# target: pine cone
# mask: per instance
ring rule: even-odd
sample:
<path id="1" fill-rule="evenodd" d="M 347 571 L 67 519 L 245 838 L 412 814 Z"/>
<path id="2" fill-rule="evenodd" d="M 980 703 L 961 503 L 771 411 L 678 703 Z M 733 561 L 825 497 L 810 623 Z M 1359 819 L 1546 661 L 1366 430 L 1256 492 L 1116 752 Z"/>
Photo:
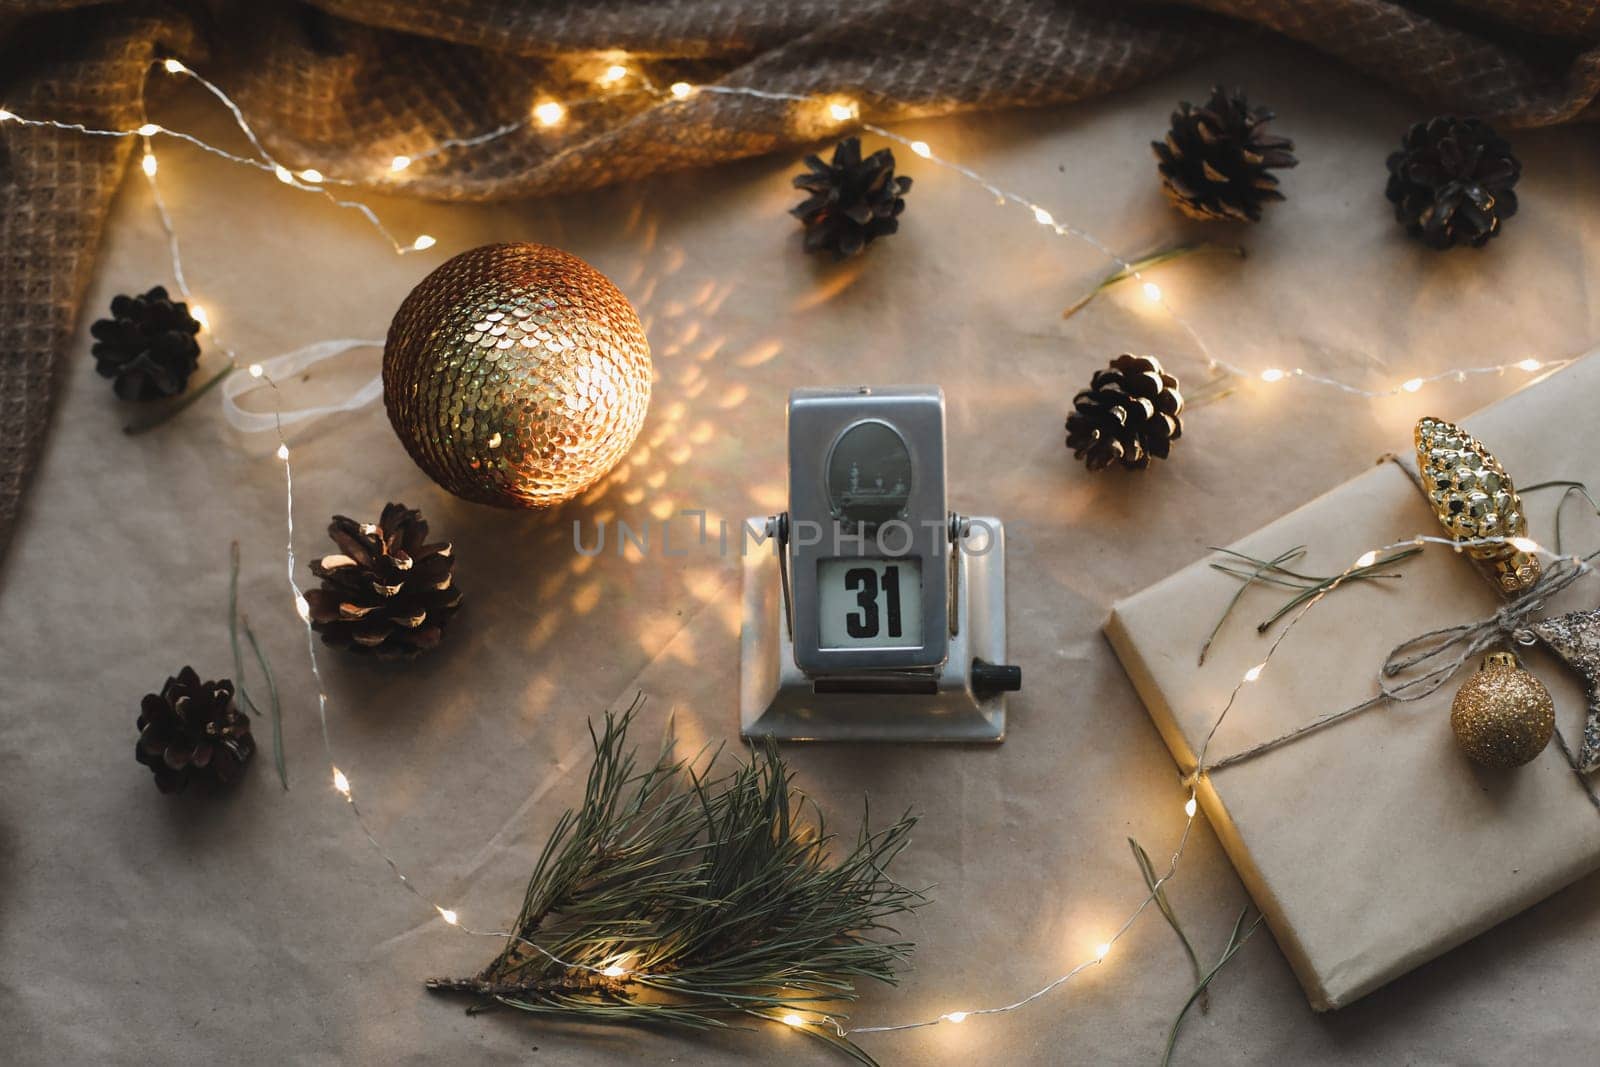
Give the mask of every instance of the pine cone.
<path id="1" fill-rule="evenodd" d="M 1217 85 L 1206 105 L 1197 109 L 1185 100 L 1171 116 L 1171 127 L 1163 142 L 1151 142 L 1168 199 L 1188 217 L 1204 220 L 1259 221 L 1264 201 L 1285 199 L 1271 169 L 1297 166 L 1292 140 L 1267 134 L 1266 125 L 1276 115 L 1266 108 L 1251 108 L 1240 89 L 1230 94 Z"/>
<path id="2" fill-rule="evenodd" d="M 894 177 L 894 156 L 887 147 L 862 160 L 859 138 L 851 136 L 838 143 L 831 163 L 824 163 L 817 154 L 804 157 L 809 170 L 793 178 L 794 186 L 813 194 L 789 212 L 805 224 L 804 251 L 831 250 L 838 260 L 853 256 L 878 237 L 897 232 L 898 218 L 904 207 L 903 195 L 912 187 L 910 177 Z"/>
<path id="3" fill-rule="evenodd" d="M 306 592 L 312 626 L 327 644 L 387 660 L 410 659 L 440 644 L 445 624 L 460 606 L 462 595 L 453 585 L 454 559 L 450 542 L 426 544 L 428 525 L 419 512 L 397 503 L 388 503 L 376 525 L 360 523 L 343 516 L 334 516 L 328 533 L 341 551 L 314 562 L 310 569 L 324 584 Z"/>
<path id="4" fill-rule="evenodd" d="M 1182 435 L 1181 413 L 1183 405 L 1177 378 L 1165 372 L 1157 359 L 1123 354 L 1093 376 L 1089 388 L 1075 395 L 1074 410 L 1066 419 L 1067 447 L 1092 470 L 1104 469 L 1114 461 L 1129 469 L 1144 469 L 1153 457 L 1167 459 L 1171 443 Z"/>
<path id="5" fill-rule="evenodd" d="M 181 394 L 197 365 L 200 349 L 196 337 L 201 327 L 184 302 L 171 300 L 164 287 L 156 286 L 141 296 L 118 295 L 111 301 L 112 318 L 97 320 L 91 327 L 96 368 L 100 376 L 114 379 L 113 391 L 121 400 L 150 401 Z"/>
<path id="6" fill-rule="evenodd" d="M 136 748 L 136 759 L 153 770 L 157 787 L 164 793 L 182 792 L 197 777 L 230 784 L 239 778 L 255 751 L 249 720 L 234 704 L 234 685 L 229 679 L 201 682 L 196 672 L 186 665 L 177 676 L 168 678 L 160 693 L 144 696 L 137 724 L 140 733 Z"/>
<path id="7" fill-rule="evenodd" d="M 1434 249 L 1447 249 L 1463 242 L 1480 248 L 1499 232 L 1502 220 L 1515 214 L 1519 203 L 1513 188 L 1520 176 L 1520 164 L 1507 142 L 1482 120 L 1442 116 L 1412 126 L 1403 138 L 1401 150 L 1388 156 L 1389 177 L 1385 195 L 1395 204 L 1395 215 L 1409 233 Z"/>

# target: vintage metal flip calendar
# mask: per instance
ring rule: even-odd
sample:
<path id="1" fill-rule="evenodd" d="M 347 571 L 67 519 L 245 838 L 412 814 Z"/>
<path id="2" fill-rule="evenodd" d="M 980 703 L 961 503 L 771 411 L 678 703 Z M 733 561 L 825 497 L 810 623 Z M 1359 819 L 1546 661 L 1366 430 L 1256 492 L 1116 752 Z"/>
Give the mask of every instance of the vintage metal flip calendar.
<path id="1" fill-rule="evenodd" d="M 1006 694 L 1020 687 L 1020 668 L 1006 664 L 1004 529 L 998 518 L 960 515 L 947 509 L 944 397 L 938 388 L 862 387 L 843 390 L 799 389 L 791 394 L 788 414 L 789 510 L 747 522 L 766 532 L 768 544 L 744 555 L 741 696 L 742 735 L 802 740 L 1000 741 L 1005 735 Z"/>

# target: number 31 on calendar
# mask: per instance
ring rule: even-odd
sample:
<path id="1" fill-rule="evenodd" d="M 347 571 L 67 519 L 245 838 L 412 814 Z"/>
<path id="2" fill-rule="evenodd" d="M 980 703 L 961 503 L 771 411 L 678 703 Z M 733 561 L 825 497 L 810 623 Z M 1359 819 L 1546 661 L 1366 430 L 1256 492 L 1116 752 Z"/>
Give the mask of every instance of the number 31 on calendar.
<path id="1" fill-rule="evenodd" d="M 827 649 L 916 647 L 922 645 L 921 574 L 920 560 L 915 557 L 879 559 L 855 557 L 819 560 L 818 568 L 820 647 Z"/>

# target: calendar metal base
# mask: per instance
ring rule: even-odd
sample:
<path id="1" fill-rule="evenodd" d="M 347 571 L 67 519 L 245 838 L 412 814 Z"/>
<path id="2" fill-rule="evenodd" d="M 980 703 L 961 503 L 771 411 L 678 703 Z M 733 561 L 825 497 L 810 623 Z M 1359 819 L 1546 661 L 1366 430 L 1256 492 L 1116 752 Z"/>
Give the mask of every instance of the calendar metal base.
<path id="1" fill-rule="evenodd" d="M 778 557 L 770 543 L 751 547 L 743 560 L 740 700 L 742 737 L 807 741 L 1000 742 L 1006 734 L 1006 693 L 974 693 L 971 671 L 974 661 L 1006 664 L 1005 546 L 1003 525 L 993 517 L 974 517 L 971 522 L 992 532 L 993 542 L 981 555 L 960 551 L 954 584 L 956 632 L 950 636 L 945 667 L 921 679 L 926 692 L 885 691 L 882 685 L 853 688 L 848 681 L 817 682 L 797 669 L 788 627 Z M 752 527 L 760 530 L 765 517 L 748 520 Z"/>

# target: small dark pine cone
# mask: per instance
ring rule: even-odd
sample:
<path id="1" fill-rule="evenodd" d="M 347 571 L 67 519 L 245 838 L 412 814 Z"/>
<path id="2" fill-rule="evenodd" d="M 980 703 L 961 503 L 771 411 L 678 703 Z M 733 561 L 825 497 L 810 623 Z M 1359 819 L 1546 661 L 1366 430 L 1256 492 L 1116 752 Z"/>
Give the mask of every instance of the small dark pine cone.
<path id="1" fill-rule="evenodd" d="M 118 295 L 111 301 L 111 318 L 98 320 L 91 326 L 92 350 L 100 376 L 114 379 L 113 390 L 120 399 L 135 401 L 152 401 L 181 394 L 197 365 L 200 349 L 196 337 L 201 327 L 184 302 L 171 300 L 164 287 L 156 286 L 141 296 Z"/>
<path id="2" fill-rule="evenodd" d="M 805 224 L 804 251 L 832 251 L 838 260 L 853 256 L 878 237 L 895 233 L 904 204 L 903 196 L 913 184 L 909 177 L 895 177 L 893 152 L 884 147 L 863 160 L 859 138 L 851 136 L 837 144 L 830 164 L 813 154 L 804 158 L 809 171 L 793 177 L 794 186 L 812 194 L 789 212 Z"/>
<path id="3" fill-rule="evenodd" d="M 1395 214 L 1409 234 L 1435 249 L 1446 249 L 1462 243 L 1481 248 L 1500 231 L 1501 221 L 1515 214 L 1519 203 L 1513 188 L 1520 176 L 1520 164 L 1506 141 L 1480 119 L 1443 116 L 1412 126 L 1403 139 L 1401 149 L 1388 157 L 1387 198 L 1395 204 Z"/>
<path id="4" fill-rule="evenodd" d="M 334 516 L 328 533 L 340 550 L 311 564 L 312 572 L 323 582 L 320 589 L 306 591 L 312 625 L 326 644 L 387 660 L 410 659 L 440 644 L 445 624 L 460 606 L 462 595 L 453 585 L 454 556 L 450 542 L 427 543 L 428 524 L 418 511 L 397 503 L 388 503 L 377 524 L 360 523 L 343 516 Z"/>
<path id="5" fill-rule="evenodd" d="M 230 784 L 239 778 L 256 750 L 248 719 L 234 704 L 234 686 L 232 680 L 202 681 L 191 667 L 185 666 L 176 677 L 169 677 L 159 694 L 145 695 L 137 722 L 139 737 L 136 748 L 136 759 L 153 770 L 157 787 L 164 793 L 182 792 L 195 778 Z"/>
<path id="6" fill-rule="evenodd" d="M 1092 470 L 1102 470 L 1115 461 L 1129 469 L 1147 468 L 1152 457 L 1166 459 L 1172 442 L 1181 437 L 1183 401 L 1177 378 L 1165 372 L 1157 359 L 1123 354 L 1093 376 L 1089 388 L 1076 394 L 1073 411 L 1066 420 L 1066 446 Z"/>
<path id="7" fill-rule="evenodd" d="M 1292 140 L 1268 134 L 1266 126 L 1276 115 L 1266 108 L 1251 108 L 1241 90 L 1228 93 L 1219 85 L 1203 107 L 1194 107 L 1185 100 L 1171 116 L 1171 128 L 1162 142 L 1151 142 L 1168 199 L 1187 216 L 1200 220 L 1259 221 L 1264 202 L 1285 199 L 1271 170 L 1297 166 Z"/>

